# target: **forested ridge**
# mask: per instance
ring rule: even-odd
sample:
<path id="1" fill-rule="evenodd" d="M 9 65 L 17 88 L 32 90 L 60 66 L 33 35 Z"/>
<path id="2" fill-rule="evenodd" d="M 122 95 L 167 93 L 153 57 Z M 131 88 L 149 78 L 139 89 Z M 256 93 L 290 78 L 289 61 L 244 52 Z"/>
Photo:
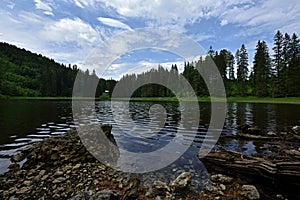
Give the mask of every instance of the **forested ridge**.
<path id="1" fill-rule="evenodd" d="M 197 71 L 202 68 L 208 69 L 212 59 L 217 67 L 223 80 L 225 87 L 227 96 L 246 96 L 269 97 L 296 97 L 300 96 L 300 46 L 298 37 L 294 32 L 291 36 L 287 33 L 283 34 L 278 30 L 273 39 L 274 41 L 271 51 L 265 41 L 258 41 L 256 47 L 255 53 L 252 66 L 250 65 L 246 46 L 243 44 L 234 54 L 226 49 L 215 51 L 211 46 L 206 57 L 200 57 L 198 61 L 184 63 L 184 70 L 181 74 L 191 85 L 197 96 L 209 96 L 209 92 L 203 79 Z M 78 73 L 82 87 L 90 83 L 89 80 L 94 81 L 99 81 L 95 96 L 99 97 L 107 91 L 110 96 L 117 81 L 109 80 L 99 79 L 94 70 L 91 74 L 87 69 L 84 73 L 74 65 L 59 64 L 53 60 L 6 43 L 1 42 L 0 47 L 0 95 L 13 96 L 44 96 L 65 97 L 72 96 L 73 85 L 76 76 Z M 183 95 L 185 90 L 180 79 L 178 68 L 175 63 L 169 70 L 161 66 L 157 68 L 141 74 L 126 74 L 120 80 L 122 91 L 118 96 L 125 97 L 126 92 L 131 91 L 135 84 L 141 83 L 146 80 L 159 80 L 172 81 L 173 86 L 180 88 Z M 175 95 L 167 88 L 157 84 L 147 84 L 137 89 L 133 94 L 134 97 L 170 97 Z M 82 90 L 81 96 L 90 96 Z M 215 77 L 209 77 L 212 82 Z"/>
<path id="2" fill-rule="evenodd" d="M 85 85 L 88 79 L 95 79 L 99 80 L 96 96 L 99 97 L 103 92 L 107 91 L 111 92 L 115 84 L 115 80 L 109 80 L 99 79 L 96 75 L 94 70 L 91 74 L 88 70 L 83 72 L 75 65 L 71 66 L 71 64 L 67 65 L 58 63 L 53 60 L 48 58 L 17 47 L 13 45 L 1 42 L 0 47 L 0 95 L 11 96 L 39 96 L 62 97 L 68 97 L 72 96 L 73 85 L 77 74 L 81 77 L 82 85 Z M 81 96 L 87 96 L 84 92 Z"/>
<path id="3" fill-rule="evenodd" d="M 253 67 L 250 67 L 249 58 L 246 46 L 243 43 L 240 48 L 236 50 L 235 54 L 226 49 L 215 51 L 211 46 L 206 57 L 202 57 L 197 61 L 184 63 L 184 70 L 182 74 L 188 81 L 191 85 L 197 96 L 208 96 L 210 95 L 203 79 L 197 70 L 209 68 L 212 59 L 216 65 L 223 80 L 225 87 L 227 96 L 246 96 L 269 97 L 300 97 L 300 46 L 298 37 L 294 32 L 291 37 L 288 33 L 283 34 L 278 30 L 273 39 L 274 43 L 271 51 L 265 41 L 257 41 L 256 49 L 253 60 Z M 179 84 L 175 87 L 181 88 L 181 94 L 185 96 L 185 88 L 181 86 L 181 82 L 177 66 L 174 63 L 169 70 L 159 66 L 158 69 L 153 69 L 147 72 L 138 75 L 134 74 L 124 76 L 119 80 L 123 82 L 124 92 L 135 83 L 139 83 L 145 80 L 153 79 L 154 80 L 175 80 Z M 141 87 L 132 95 L 136 97 L 175 96 L 172 92 L 165 87 L 154 84 L 150 84 Z M 214 76 L 208 78 L 213 82 Z"/>

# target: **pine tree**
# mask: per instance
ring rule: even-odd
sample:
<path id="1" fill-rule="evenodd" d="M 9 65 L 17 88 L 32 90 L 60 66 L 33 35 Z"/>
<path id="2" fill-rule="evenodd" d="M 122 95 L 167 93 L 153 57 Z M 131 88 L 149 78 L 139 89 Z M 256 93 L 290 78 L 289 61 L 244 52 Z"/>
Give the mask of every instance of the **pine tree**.
<path id="1" fill-rule="evenodd" d="M 298 96 L 300 93 L 299 79 L 300 75 L 300 46 L 298 37 L 294 32 L 289 43 L 288 53 L 289 57 L 287 73 L 287 86 L 288 92 L 287 90 L 288 96 Z"/>
<path id="2" fill-rule="evenodd" d="M 240 93 L 240 95 L 245 96 L 247 93 L 246 89 L 247 91 L 246 85 L 248 74 L 248 55 L 247 50 L 244 44 L 242 44 L 241 48 L 236 52 L 237 70 L 237 79 L 239 87 Z"/>
<path id="3" fill-rule="evenodd" d="M 274 37 L 274 47 L 272 48 L 274 52 L 273 66 L 275 67 L 275 72 L 278 77 L 280 71 L 281 71 L 284 66 L 284 62 L 283 47 L 284 43 L 283 45 L 284 39 L 282 33 L 278 30 Z"/>
<path id="4" fill-rule="evenodd" d="M 262 97 L 264 97 L 268 95 L 268 83 L 271 73 L 271 65 L 270 58 L 267 45 L 264 41 L 258 41 L 256 48 L 256 52 L 254 58 L 253 72 L 254 86 L 255 95 Z"/>

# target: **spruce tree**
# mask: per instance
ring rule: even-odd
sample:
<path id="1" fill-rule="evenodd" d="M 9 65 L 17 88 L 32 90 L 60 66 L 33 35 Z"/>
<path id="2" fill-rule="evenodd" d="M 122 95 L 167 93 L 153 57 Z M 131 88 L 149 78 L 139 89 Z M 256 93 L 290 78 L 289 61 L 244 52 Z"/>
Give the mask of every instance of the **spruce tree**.
<path id="1" fill-rule="evenodd" d="M 254 57 L 253 66 L 253 71 L 254 87 L 255 95 L 256 95 L 260 97 L 264 97 L 268 95 L 268 83 L 271 73 L 271 65 L 270 58 L 267 45 L 264 41 L 258 41 L 256 48 L 256 52 Z"/>
<path id="2" fill-rule="evenodd" d="M 241 47 L 239 50 L 238 49 L 236 54 L 237 68 L 237 78 L 239 89 L 240 95 L 244 96 L 247 94 L 247 90 L 246 85 L 248 74 L 248 55 L 247 50 L 244 44 L 243 43 Z"/>

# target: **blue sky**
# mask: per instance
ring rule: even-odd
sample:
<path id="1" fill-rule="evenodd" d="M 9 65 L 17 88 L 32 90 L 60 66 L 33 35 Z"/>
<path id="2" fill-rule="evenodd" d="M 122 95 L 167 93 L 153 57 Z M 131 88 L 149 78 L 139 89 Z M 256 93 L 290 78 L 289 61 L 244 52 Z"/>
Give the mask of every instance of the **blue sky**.
<path id="1" fill-rule="evenodd" d="M 249 53 L 249 57 L 251 61 L 257 40 L 265 40 L 271 50 L 273 41 L 272 39 L 277 29 L 292 34 L 293 32 L 300 33 L 300 5 L 297 0 L 221 0 L 217 1 L 205 0 L 200 1 L 196 0 L 145 0 L 141 1 L 137 0 L 0 0 L 0 41 L 7 42 L 54 59 L 58 62 L 76 64 L 84 69 L 89 67 L 82 65 L 93 49 L 100 43 L 123 31 L 130 31 L 141 28 L 162 28 L 180 33 L 192 39 L 201 45 L 206 51 L 211 44 L 215 50 L 226 48 L 233 52 L 244 43 Z M 164 51 L 159 52 L 147 49 L 142 51 L 129 52 L 117 60 L 103 77 L 119 78 L 124 73 L 128 73 L 130 68 L 146 69 L 161 63 L 168 65 L 173 62 L 181 61 L 179 57 Z"/>

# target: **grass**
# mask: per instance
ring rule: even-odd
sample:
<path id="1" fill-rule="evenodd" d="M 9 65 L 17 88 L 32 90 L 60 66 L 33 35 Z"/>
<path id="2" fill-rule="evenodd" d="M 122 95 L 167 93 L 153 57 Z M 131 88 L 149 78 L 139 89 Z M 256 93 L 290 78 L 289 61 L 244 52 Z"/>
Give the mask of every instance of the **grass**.
<path id="1" fill-rule="evenodd" d="M 196 99 L 190 99 L 184 98 L 181 100 L 186 101 L 190 101 L 207 102 L 211 102 L 211 100 L 214 102 L 225 102 L 223 101 L 232 102 L 236 102 L 255 103 L 275 103 L 294 104 L 300 104 L 300 97 L 291 97 L 279 98 L 263 97 L 265 98 L 257 97 L 250 96 L 248 97 L 229 97 L 225 99 L 223 98 L 200 97 Z M 175 97 L 141 97 L 137 98 L 129 98 L 131 99 L 125 98 L 116 98 L 111 100 L 120 100 L 129 101 L 127 100 L 134 101 L 177 101 L 179 100 Z"/>
<path id="2" fill-rule="evenodd" d="M 300 97 L 295 97 L 275 98 L 267 97 L 261 98 L 259 97 L 250 96 L 246 97 L 227 97 L 226 99 L 222 98 L 200 97 L 196 99 L 194 99 L 182 98 L 183 101 L 190 101 L 207 102 L 211 102 L 211 100 L 215 102 L 225 102 L 223 101 L 231 102 L 235 102 L 256 103 L 272 103 L 293 104 L 300 104 Z M 179 100 L 175 97 L 140 97 L 136 98 L 115 98 L 111 99 L 111 100 L 116 101 L 129 101 L 127 100 L 134 101 L 157 101 L 176 102 Z M 73 97 L 14 97 L 0 96 L 0 99 L 17 100 L 67 100 L 71 101 Z M 78 97 L 75 99 L 82 100 L 93 100 L 92 98 L 86 97 Z M 97 101 L 106 100 L 110 100 L 110 98 L 99 97 L 94 99 Z"/>

